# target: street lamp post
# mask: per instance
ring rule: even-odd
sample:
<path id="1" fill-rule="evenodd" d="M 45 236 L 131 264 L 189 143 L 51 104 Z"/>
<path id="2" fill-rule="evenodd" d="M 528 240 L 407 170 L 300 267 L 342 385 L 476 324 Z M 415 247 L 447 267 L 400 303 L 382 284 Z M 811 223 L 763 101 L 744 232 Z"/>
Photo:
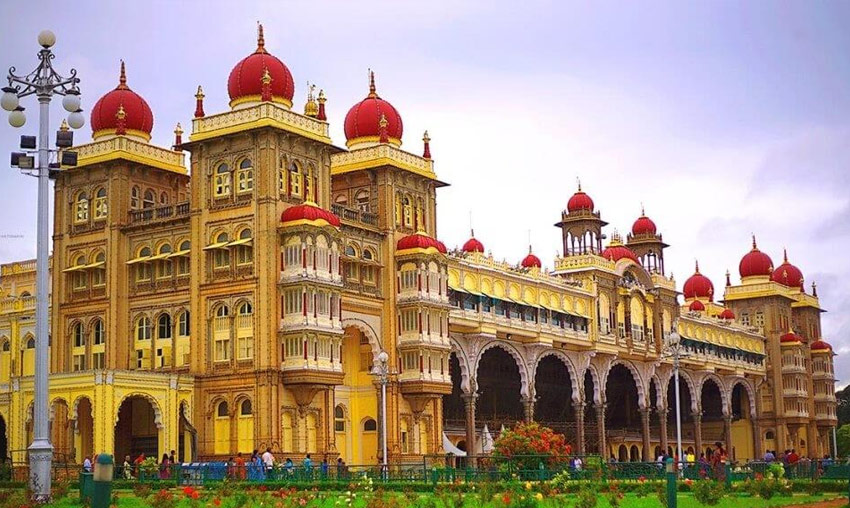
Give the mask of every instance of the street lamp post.
<path id="1" fill-rule="evenodd" d="M 50 500 L 52 459 L 53 448 L 49 438 L 48 423 L 48 341 L 49 337 L 48 306 L 48 272 L 49 238 L 48 224 L 50 152 L 48 145 L 49 127 L 49 104 L 54 94 L 64 96 L 63 106 L 70 114 L 67 122 L 74 128 L 82 128 L 83 118 L 80 108 L 79 80 L 74 69 L 70 70 L 70 77 L 62 77 L 53 69 L 52 62 L 54 56 L 50 48 L 55 44 L 55 35 L 48 29 L 38 34 L 38 42 L 42 47 L 38 54 L 39 65 L 30 73 L 21 77 L 15 74 L 15 67 L 9 68 L 8 85 L 3 90 L 0 106 L 10 112 L 9 121 L 12 126 L 21 127 L 25 124 L 24 108 L 19 105 L 19 99 L 34 94 L 39 103 L 38 161 L 36 175 L 38 179 L 37 210 L 36 308 L 35 317 L 36 345 L 34 387 L 34 426 L 33 441 L 28 449 L 30 466 L 30 484 L 34 501 L 42 503 Z"/>
<path id="2" fill-rule="evenodd" d="M 385 477 L 387 473 L 388 458 L 387 457 L 387 416 L 386 389 L 389 379 L 389 369 L 388 362 L 389 356 L 385 351 L 381 351 L 378 356 L 379 364 L 375 367 L 374 372 L 378 377 L 379 382 L 381 386 L 381 436 L 382 458 L 382 477 Z"/>
<path id="3" fill-rule="evenodd" d="M 677 332 L 677 323 L 675 320 L 672 325 L 672 332 L 667 336 L 666 351 L 665 356 L 672 357 L 673 361 L 673 368 L 675 391 L 675 402 L 677 442 L 677 456 L 679 461 L 682 461 L 681 415 L 681 408 L 679 378 L 680 359 L 688 356 L 682 345 L 680 336 Z"/>

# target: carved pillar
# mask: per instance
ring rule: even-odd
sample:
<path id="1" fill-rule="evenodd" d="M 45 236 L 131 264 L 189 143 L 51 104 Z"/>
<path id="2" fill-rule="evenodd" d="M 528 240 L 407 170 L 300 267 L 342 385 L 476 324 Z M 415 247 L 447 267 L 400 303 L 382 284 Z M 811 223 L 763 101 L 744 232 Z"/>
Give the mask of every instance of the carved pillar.
<path id="1" fill-rule="evenodd" d="M 732 447 L 732 414 L 727 414 L 723 415 L 724 425 L 724 436 L 726 444 L 727 453 L 731 459 Z"/>
<path id="2" fill-rule="evenodd" d="M 610 454 L 607 448 L 606 441 L 605 408 L 605 404 L 603 403 L 593 405 L 596 411 L 599 440 L 599 452 L 603 459 L 607 461 L 607 459 Z"/>
<path id="3" fill-rule="evenodd" d="M 526 422 L 533 422 L 534 418 L 534 413 L 535 401 L 533 396 L 529 397 L 523 397 L 522 401 L 524 412 L 524 418 Z"/>
<path id="4" fill-rule="evenodd" d="M 640 408 L 639 410 L 641 414 L 642 432 L 643 460 L 647 462 L 653 460 L 652 454 L 650 448 L 650 408 Z"/>
<path id="5" fill-rule="evenodd" d="M 759 419 L 755 418 L 752 421 L 752 428 L 754 449 L 754 460 L 761 460 L 764 454 L 762 448 L 761 429 Z"/>
<path id="6" fill-rule="evenodd" d="M 701 423 L 701 413 L 699 412 L 692 413 L 694 428 L 695 454 L 697 460 L 702 452 L 704 454 L 702 442 Z"/>
<path id="7" fill-rule="evenodd" d="M 662 449 L 662 453 L 667 453 L 668 447 L 668 431 L 667 426 L 668 410 L 666 408 L 658 410 L 660 426 L 660 444 Z"/>
<path id="8" fill-rule="evenodd" d="M 469 457 L 475 454 L 476 427 L 475 414 L 477 394 L 463 394 L 462 397 L 465 403 L 466 419 L 466 450 Z"/>
<path id="9" fill-rule="evenodd" d="M 584 408 L 585 410 L 584 401 L 573 403 L 576 421 L 577 449 L 578 455 L 586 455 L 585 434 L 585 427 Z"/>

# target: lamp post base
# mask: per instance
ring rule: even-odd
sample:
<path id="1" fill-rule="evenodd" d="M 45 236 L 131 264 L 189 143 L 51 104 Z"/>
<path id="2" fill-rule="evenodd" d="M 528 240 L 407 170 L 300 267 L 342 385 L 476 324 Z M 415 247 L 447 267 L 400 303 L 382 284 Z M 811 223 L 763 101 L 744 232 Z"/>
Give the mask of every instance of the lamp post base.
<path id="1" fill-rule="evenodd" d="M 46 440 L 36 440 L 28 447 L 30 471 L 30 481 L 29 483 L 32 495 L 32 501 L 42 504 L 49 502 L 51 497 L 52 464 L 53 452 L 52 444 Z"/>

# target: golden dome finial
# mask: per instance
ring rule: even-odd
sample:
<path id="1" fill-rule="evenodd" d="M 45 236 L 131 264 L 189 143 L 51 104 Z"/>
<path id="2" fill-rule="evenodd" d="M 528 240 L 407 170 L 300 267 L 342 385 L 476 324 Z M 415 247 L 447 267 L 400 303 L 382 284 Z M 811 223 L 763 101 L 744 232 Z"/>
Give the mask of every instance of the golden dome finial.
<path id="1" fill-rule="evenodd" d="M 203 100 L 205 98 L 205 94 L 204 93 L 201 85 L 199 85 L 197 89 L 197 91 L 195 95 L 195 98 L 199 100 Z"/>
<path id="2" fill-rule="evenodd" d="M 174 132 L 175 135 L 177 136 L 181 136 L 184 132 L 184 130 L 183 130 L 180 122 L 179 121 L 176 125 Z"/>
<path id="3" fill-rule="evenodd" d="M 369 70 L 369 97 L 373 98 L 377 97 L 375 81 L 375 76 L 374 72 L 370 69 Z"/>
<path id="4" fill-rule="evenodd" d="M 700 273 L 699 271 L 699 267 L 698 260 L 695 260 L 695 272 L 696 274 Z"/>
<path id="5" fill-rule="evenodd" d="M 577 188 L 578 192 L 580 192 L 582 191 L 580 177 L 576 177 L 577 184 Z"/>
<path id="6" fill-rule="evenodd" d="M 325 95 L 323 89 L 320 89 L 317 99 L 319 103 L 323 103 L 327 100 Z"/>
<path id="7" fill-rule="evenodd" d="M 757 250 L 757 248 L 756 237 L 754 233 L 752 233 L 752 250 Z"/>
<path id="8" fill-rule="evenodd" d="M 787 248 L 784 247 L 783 249 L 784 263 L 788 263 Z"/>
<path id="9" fill-rule="evenodd" d="M 68 124 L 66 119 L 63 119 L 59 130 L 63 132 L 66 132 L 70 130 L 70 128 Z"/>
<path id="10" fill-rule="evenodd" d="M 120 67 L 119 82 L 118 89 L 127 89 L 127 81 L 126 76 L 125 63 L 122 58 L 120 61 Z"/>
<path id="11" fill-rule="evenodd" d="M 431 139 L 427 130 L 425 130 L 424 133 L 423 138 L 423 142 L 428 143 L 429 143 Z"/>
<path id="12" fill-rule="evenodd" d="M 257 48 L 255 53 L 266 53 L 264 35 L 263 26 L 258 20 L 257 24 L 258 28 L 257 29 Z"/>
<path id="13" fill-rule="evenodd" d="M 319 111 L 319 107 L 315 100 L 314 95 L 315 85 L 307 81 L 307 102 L 305 103 L 304 112 L 305 116 L 314 117 L 318 115 Z"/>
<path id="14" fill-rule="evenodd" d="M 645 211 L 644 203 L 642 201 L 640 205 L 641 207 L 641 216 L 644 217 L 646 216 Z"/>

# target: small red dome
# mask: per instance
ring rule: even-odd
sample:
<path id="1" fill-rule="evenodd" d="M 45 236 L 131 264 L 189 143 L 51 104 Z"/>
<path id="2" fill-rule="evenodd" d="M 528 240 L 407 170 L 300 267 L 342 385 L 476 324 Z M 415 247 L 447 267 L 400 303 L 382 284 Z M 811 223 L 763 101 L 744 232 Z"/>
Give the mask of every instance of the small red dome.
<path id="1" fill-rule="evenodd" d="M 694 300 L 689 306 L 689 310 L 692 311 L 705 311 L 705 306 L 702 302 L 698 300 Z"/>
<path id="2" fill-rule="evenodd" d="M 582 211 L 587 211 L 592 212 L 594 209 L 594 203 L 591 197 L 581 190 L 581 186 L 579 185 L 577 192 L 571 196 L 567 204 L 567 211 L 571 213 Z"/>
<path id="3" fill-rule="evenodd" d="M 540 259 L 532 253 L 530 246 L 529 248 L 529 252 L 527 256 L 521 261 L 521 266 L 525 268 L 533 268 L 531 267 L 541 268 L 542 266 Z"/>
<path id="4" fill-rule="evenodd" d="M 443 244 L 423 232 L 417 232 L 417 233 L 410 235 L 404 237 L 397 242 L 397 250 L 417 249 L 415 248 L 424 249 L 432 248 L 442 253 L 446 252 Z"/>
<path id="5" fill-rule="evenodd" d="M 321 208 L 313 203 L 306 202 L 301 204 L 287 208 L 281 215 L 281 223 L 288 223 L 298 221 L 302 221 L 316 222 L 323 221 L 335 227 L 340 227 L 340 220 L 336 215 L 329 211 Z"/>
<path id="6" fill-rule="evenodd" d="M 484 244 L 474 237 L 474 230 L 471 234 L 471 238 L 465 242 L 461 249 L 465 252 L 473 252 L 484 253 Z"/>
<path id="7" fill-rule="evenodd" d="M 626 258 L 631 260 L 637 263 L 638 261 L 636 256 L 632 250 L 622 244 L 620 237 L 615 233 L 611 241 L 601 254 L 602 257 L 611 261 L 617 262 L 621 259 Z"/>
<path id="8" fill-rule="evenodd" d="M 437 248 L 440 252 L 444 254 L 447 253 L 447 249 L 445 245 L 442 241 L 437 241 Z"/>
<path id="9" fill-rule="evenodd" d="M 817 340 L 811 344 L 811 350 L 815 352 L 822 351 L 820 352 L 827 351 L 831 351 L 831 346 L 826 342 L 822 340 Z"/>
<path id="10" fill-rule="evenodd" d="M 771 280 L 789 287 L 798 288 L 802 288 L 804 280 L 801 270 L 788 262 L 787 251 L 784 251 L 784 262 L 772 272 Z"/>
<path id="11" fill-rule="evenodd" d="M 244 58 L 234 67 L 229 76 L 228 83 L 228 91 L 231 107 L 243 102 L 255 101 L 262 101 L 264 76 L 267 70 L 271 80 L 269 84 L 272 101 L 279 102 L 291 107 L 295 89 L 293 77 L 284 63 L 276 57 L 267 52 L 264 46 L 263 26 L 260 25 L 258 35 L 258 45 L 255 52 Z"/>
<path id="12" fill-rule="evenodd" d="M 632 227 L 632 235 L 636 236 L 647 235 L 655 235 L 657 231 L 657 228 L 654 222 L 643 213 L 643 210 L 641 215 L 634 223 Z"/>
<path id="13" fill-rule="evenodd" d="M 753 237 L 753 246 L 751 251 L 744 255 L 739 264 L 739 273 L 742 278 L 754 276 L 770 276 L 773 270 L 773 264 L 771 258 L 766 254 L 760 251 L 757 247 L 755 237 Z"/>
<path id="14" fill-rule="evenodd" d="M 695 298 L 707 298 L 710 302 L 713 298 L 713 283 L 705 276 L 699 272 L 698 261 L 695 266 L 695 273 L 685 281 L 683 288 L 683 294 L 686 299 Z"/>
<path id="15" fill-rule="evenodd" d="M 381 117 L 385 118 L 387 123 L 386 128 L 386 135 L 389 143 L 400 145 L 403 132 L 403 123 L 400 115 L 393 105 L 379 97 L 376 92 L 374 73 L 370 73 L 370 91 L 367 97 L 353 106 L 346 115 L 344 123 L 344 131 L 347 141 L 346 145 L 350 147 L 361 142 L 379 142 L 381 135 Z"/>
<path id="16" fill-rule="evenodd" d="M 792 332 L 788 332 L 780 337 L 780 343 L 786 343 L 803 342 L 802 337 Z"/>
<path id="17" fill-rule="evenodd" d="M 103 135 L 115 134 L 119 128 L 119 124 L 124 123 L 120 126 L 129 134 L 137 133 L 149 141 L 154 121 L 151 109 L 145 100 L 126 85 L 125 62 L 121 61 L 119 84 L 115 89 L 107 93 L 96 102 L 91 113 L 91 125 L 93 132 L 93 138 L 96 139 Z M 119 110 L 123 110 L 124 119 L 119 120 Z"/>
<path id="18" fill-rule="evenodd" d="M 718 317 L 721 319 L 728 320 L 733 320 L 735 319 L 735 315 L 733 311 L 729 308 L 725 308 L 719 315 Z"/>

